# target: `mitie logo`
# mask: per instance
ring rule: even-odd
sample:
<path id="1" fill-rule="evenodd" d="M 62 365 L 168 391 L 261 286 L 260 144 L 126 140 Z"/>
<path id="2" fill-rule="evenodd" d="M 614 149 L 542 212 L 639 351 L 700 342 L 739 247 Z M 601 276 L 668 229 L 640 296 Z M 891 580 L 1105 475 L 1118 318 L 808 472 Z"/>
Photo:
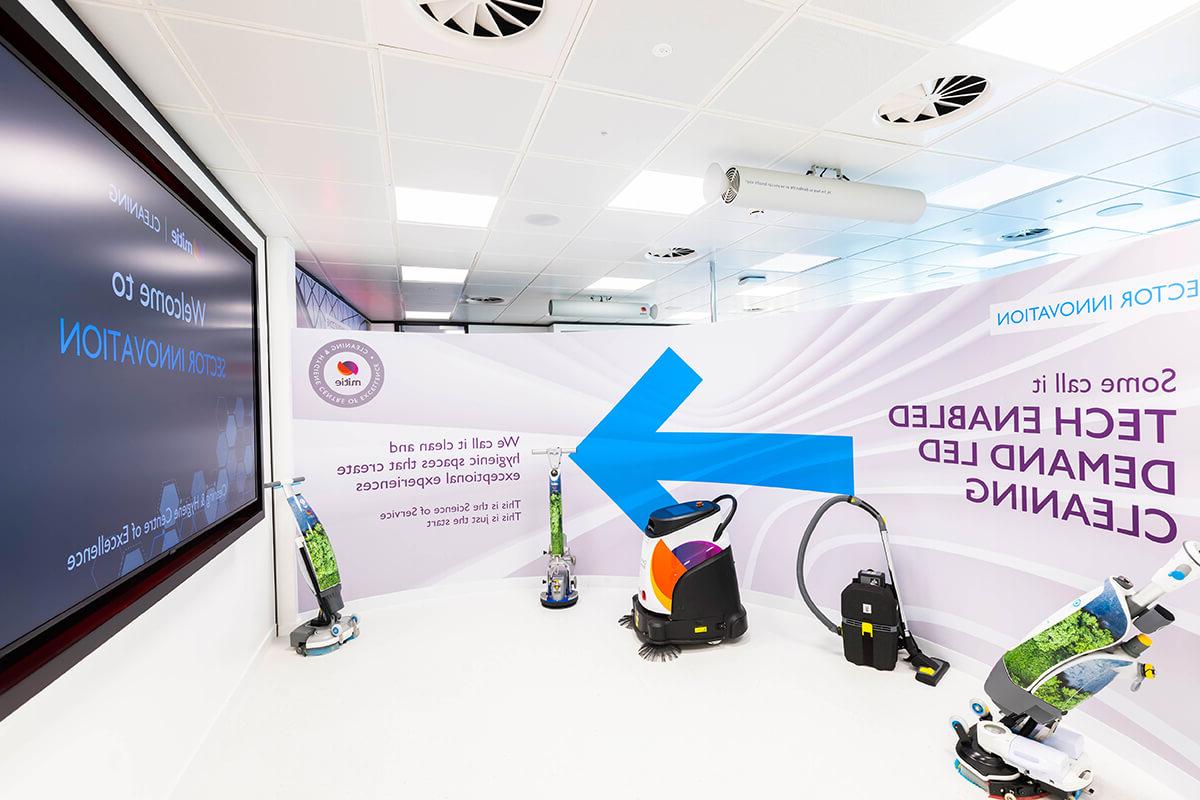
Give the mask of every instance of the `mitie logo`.
<path id="1" fill-rule="evenodd" d="M 323 346 L 316 352 L 310 361 L 308 372 L 310 384 L 318 396 L 331 405 L 347 408 L 365 404 L 380 393 L 384 378 L 384 365 L 378 353 L 366 343 L 352 339 L 337 339 Z"/>
<path id="2" fill-rule="evenodd" d="M 196 259 L 200 259 L 200 249 L 199 244 L 188 239 L 185 232 L 179 228 L 175 228 L 170 231 L 170 240 L 173 245 L 184 252 L 195 257 Z"/>

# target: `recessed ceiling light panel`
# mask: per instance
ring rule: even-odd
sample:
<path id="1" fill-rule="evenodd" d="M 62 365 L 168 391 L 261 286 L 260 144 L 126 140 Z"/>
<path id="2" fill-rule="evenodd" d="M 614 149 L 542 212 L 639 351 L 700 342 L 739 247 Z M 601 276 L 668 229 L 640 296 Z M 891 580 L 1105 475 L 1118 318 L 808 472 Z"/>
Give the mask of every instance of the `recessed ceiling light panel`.
<path id="1" fill-rule="evenodd" d="M 487 39 L 507 38 L 524 32 L 541 20 L 545 0 L 434 0 L 427 2 L 416 1 L 418 7 L 445 29 L 459 35 Z"/>
<path id="2" fill-rule="evenodd" d="M 448 320 L 452 312 L 446 311 L 405 310 L 405 320 L 418 321 L 441 321 Z"/>
<path id="3" fill-rule="evenodd" d="M 957 75 L 953 76 L 932 78 L 899 93 L 881 105 L 877 110 L 877 118 L 886 124 L 899 125 L 934 124 L 943 121 L 950 115 L 960 111 L 984 96 L 989 86 L 987 79 L 972 75 Z"/>
<path id="4" fill-rule="evenodd" d="M 487 227 L 490 222 L 498 197 L 396 186 L 395 192 L 398 221 L 471 227 Z"/>
<path id="5" fill-rule="evenodd" d="M 609 208 L 618 209 L 679 214 L 691 214 L 705 204 L 702 178 L 647 170 L 642 172 L 609 204 Z"/>
<path id="6" fill-rule="evenodd" d="M 464 284 L 468 273 L 468 269 L 437 268 L 413 266 L 400 266 L 401 280 L 405 282 L 437 283 L 452 284 Z"/>
<path id="7" fill-rule="evenodd" d="M 1062 173 L 1011 164 L 1005 164 L 975 177 L 943 189 L 929 196 L 929 204 L 979 210 L 1060 182 L 1071 176 Z"/>
<path id="8" fill-rule="evenodd" d="M 605 277 L 596 281 L 586 288 L 589 290 L 604 291 L 635 291 L 644 287 L 653 282 L 649 279 L 626 278 L 614 277 Z"/>

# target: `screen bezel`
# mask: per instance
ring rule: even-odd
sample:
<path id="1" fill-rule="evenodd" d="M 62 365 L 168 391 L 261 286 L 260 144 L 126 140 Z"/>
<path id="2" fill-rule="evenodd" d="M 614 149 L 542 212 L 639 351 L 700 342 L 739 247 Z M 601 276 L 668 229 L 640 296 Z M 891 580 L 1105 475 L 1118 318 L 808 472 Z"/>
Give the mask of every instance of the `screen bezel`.
<path id="1" fill-rule="evenodd" d="M 246 259 L 251 279 L 252 327 L 252 372 L 256 452 L 253 482 L 256 498 L 201 532 L 192 536 L 11 643 L 0 648 L 0 720 L 6 716 L 163 597 L 265 517 L 262 478 L 264 473 L 263 412 L 260 349 L 258 262 L 263 236 L 250 221 L 260 241 L 252 241 L 189 176 L 68 51 L 21 5 L 21 4 L 4 0 L 0 8 L 0 43 L 129 157 Z M 55 4 L 174 140 L 248 222 L 248 217 L 63 0 L 55 0 Z"/>

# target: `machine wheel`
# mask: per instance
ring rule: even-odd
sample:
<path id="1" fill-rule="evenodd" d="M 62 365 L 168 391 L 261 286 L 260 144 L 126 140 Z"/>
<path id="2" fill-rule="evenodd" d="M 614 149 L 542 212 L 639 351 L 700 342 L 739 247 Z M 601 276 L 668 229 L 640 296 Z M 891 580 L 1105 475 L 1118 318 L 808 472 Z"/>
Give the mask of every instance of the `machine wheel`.
<path id="1" fill-rule="evenodd" d="M 987 702 L 980 698 L 972 698 L 969 702 L 972 712 L 978 717 L 982 718 L 990 715 L 990 708 Z"/>
<path id="2" fill-rule="evenodd" d="M 298 654 L 302 656 L 307 656 L 306 646 L 302 643 L 297 645 L 295 649 Z"/>

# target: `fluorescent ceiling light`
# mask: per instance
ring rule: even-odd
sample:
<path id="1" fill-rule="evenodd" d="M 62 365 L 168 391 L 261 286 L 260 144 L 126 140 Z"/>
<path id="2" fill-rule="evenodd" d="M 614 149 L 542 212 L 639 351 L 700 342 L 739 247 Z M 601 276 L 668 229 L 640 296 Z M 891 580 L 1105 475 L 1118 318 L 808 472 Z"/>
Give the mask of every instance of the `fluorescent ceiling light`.
<path id="1" fill-rule="evenodd" d="M 834 256 L 818 255 L 799 253 L 784 253 L 757 265 L 760 269 L 775 271 L 801 272 L 838 259 Z"/>
<path id="2" fill-rule="evenodd" d="M 448 320 L 452 313 L 448 311 L 422 311 L 406 310 L 405 315 L 405 320 L 420 321 L 441 321 Z"/>
<path id="3" fill-rule="evenodd" d="M 958 40 L 960 44 L 1060 72 L 1064 72 L 1118 44 L 1134 37 L 1165 19 L 1195 4 L 1196 0 L 1054 0 L 1016 0 Z"/>
<path id="4" fill-rule="evenodd" d="M 468 273 L 468 269 L 438 268 L 411 266 L 401 266 L 401 280 L 409 282 L 456 284 L 460 285 L 465 283 Z"/>
<path id="5" fill-rule="evenodd" d="M 736 293 L 741 296 L 758 297 L 776 297 L 792 293 L 800 290 L 799 287 L 787 285 L 773 284 L 759 285 L 753 285 Z"/>
<path id="6" fill-rule="evenodd" d="M 405 222 L 440 224 L 473 227 L 487 227 L 490 222 L 498 197 L 421 189 L 397 186 L 395 192 L 398 221 Z"/>
<path id="7" fill-rule="evenodd" d="M 1010 164 L 1006 164 L 975 177 L 943 189 L 929 196 L 928 200 L 932 204 L 978 210 L 1037 190 L 1065 180 L 1071 176 L 1066 174 Z"/>
<path id="8" fill-rule="evenodd" d="M 681 214 L 691 214 L 705 204 L 702 178 L 646 170 L 642 172 L 609 204 L 609 208 Z"/>
<path id="9" fill-rule="evenodd" d="M 1146 233 L 1176 226 L 1185 223 L 1200 220 L 1200 199 L 1187 202 L 1153 208 L 1147 208 L 1117 217 L 1107 224 L 1118 229 Z"/>
<path id="10" fill-rule="evenodd" d="M 1053 255 L 1051 252 L 1020 249 L 1006 249 L 976 257 L 962 262 L 962 266 L 980 269 L 988 269 L 1001 267 L 1032 259 Z"/>
<path id="11" fill-rule="evenodd" d="M 613 291 L 635 291 L 644 287 L 653 282 L 651 279 L 624 278 L 614 277 L 606 277 L 598 280 L 586 288 L 590 290 Z"/>

